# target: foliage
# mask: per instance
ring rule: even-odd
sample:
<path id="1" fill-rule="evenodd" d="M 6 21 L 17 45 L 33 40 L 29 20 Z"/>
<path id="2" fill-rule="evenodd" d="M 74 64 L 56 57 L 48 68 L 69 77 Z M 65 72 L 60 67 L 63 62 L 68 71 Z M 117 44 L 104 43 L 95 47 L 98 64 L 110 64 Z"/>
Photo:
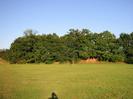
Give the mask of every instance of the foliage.
<path id="1" fill-rule="evenodd" d="M 87 29 L 77 30 L 79 29 L 70 29 L 66 35 L 62 36 L 59 36 L 55 33 L 51 34 L 44 35 L 46 34 L 38 35 L 32 30 L 26 30 L 24 33 L 25 35 L 16 39 L 11 45 L 11 47 L 9 50 L 8 59 L 9 59 L 11 63 L 44 63 L 48 64 L 56 62 L 64 63 L 66 62 L 75 63 L 82 59 L 95 58 L 100 61 L 117 62 L 122 62 L 124 61 L 128 63 L 133 63 L 133 33 L 129 34 L 125 34 L 121 33 L 120 38 L 116 38 L 115 35 L 108 31 L 106 31 L 99 33 L 94 33 Z"/>
<path id="2" fill-rule="evenodd" d="M 132 63 L 133 65 L 133 32 L 130 34 L 122 33 L 120 36 L 119 41 L 123 50 L 123 51 L 125 54 L 125 62 L 130 63 Z"/>
<path id="3" fill-rule="evenodd" d="M 8 58 L 9 54 L 8 56 L 9 52 L 9 50 L 7 49 L 1 49 L 0 52 L 0 58 L 5 59 L 3 60 L 8 60 L 9 56 Z"/>

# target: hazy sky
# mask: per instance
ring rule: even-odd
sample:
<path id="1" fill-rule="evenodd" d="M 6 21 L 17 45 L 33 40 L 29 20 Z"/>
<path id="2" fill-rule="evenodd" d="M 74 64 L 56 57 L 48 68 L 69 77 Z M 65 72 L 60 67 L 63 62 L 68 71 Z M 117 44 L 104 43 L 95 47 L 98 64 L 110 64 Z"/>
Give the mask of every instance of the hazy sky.
<path id="1" fill-rule="evenodd" d="M 62 35 L 66 33 L 71 28 L 79 28 L 79 29 L 83 28 L 87 28 L 91 30 L 93 32 L 101 32 L 105 30 L 109 30 L 117 36 L 117 38 L 120 33 L 124 32 L 128 33 L 133 32 L 133 0 L 0 0 L 0 49 L 3 48 L 9 48 L 11 43 L 18 37 L 23 35 L 23 31 L 27 29 L 31 29 L 36 30 L 40 33 L 52 33 L 54 32 L 58 34 L 58 35 Z"/>

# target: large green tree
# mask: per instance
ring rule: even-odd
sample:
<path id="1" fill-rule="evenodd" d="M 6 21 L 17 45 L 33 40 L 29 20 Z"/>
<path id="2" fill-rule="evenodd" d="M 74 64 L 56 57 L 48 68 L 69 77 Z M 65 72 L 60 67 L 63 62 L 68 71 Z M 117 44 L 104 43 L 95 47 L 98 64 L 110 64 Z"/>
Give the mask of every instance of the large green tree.
<path id="1" fill-rule="evenodd" d="M 119 42 L 121 47 L 122 48 L 125 55 L 125 62 L 129 63 L 133 63 L 133 32 L 129 34 L 124 33 L 120 34 Z"/>
<path id="2" fill-rule="evenodd" d="M 121 49 L 120 48 L 118 42 L 117 44 L 117 40 L 115 36 L 115 35 L 108 31 L 105 31 L 99 34 L 95 34 L 97 35 L 95 39 L 96 39 L 96 43 L 95 44 L 96 48 L 96 52 L 99 60 L 104 61 L 116 62 L 117 61 L 123 61 L 123 54 Z"/>

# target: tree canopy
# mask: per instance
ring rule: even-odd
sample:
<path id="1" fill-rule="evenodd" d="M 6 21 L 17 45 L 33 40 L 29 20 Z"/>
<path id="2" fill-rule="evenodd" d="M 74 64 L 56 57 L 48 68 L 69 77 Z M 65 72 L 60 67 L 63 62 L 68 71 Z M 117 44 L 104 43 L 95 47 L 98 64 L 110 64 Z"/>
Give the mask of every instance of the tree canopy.
<path id="1" fill-rule="evenodd" d="M 24 33 L 25 35 L 14 40 L 14 41 L 11 45 L 10 49 L 8 50 L 8 54 L 5 54 L 8 56 L 8 60 L 12 63 L 45 63 L 47 64 L 55 62 L 65 63 L 66 62 L 74 63 L 80 60 L 91 58 L 95 58 L 100 61 L 117 62 L 122 62 L 133 63 L 133 32 L 129 34 L 123 33 L 121 33 L 119 38 L 115 38 L 117 37 L 112 33 L 108 31 L 106 31 L 99 33 L 94 33 L 87 29 L 81 29 L 83 30 L 75 29 L 70 29 L 67 34 L 63 35 L 64 36 L 59 36 L 55 33 L 51 34 L 43 34 L 41 35 L 37 34 L 32 30 L 26 30 Z"/>

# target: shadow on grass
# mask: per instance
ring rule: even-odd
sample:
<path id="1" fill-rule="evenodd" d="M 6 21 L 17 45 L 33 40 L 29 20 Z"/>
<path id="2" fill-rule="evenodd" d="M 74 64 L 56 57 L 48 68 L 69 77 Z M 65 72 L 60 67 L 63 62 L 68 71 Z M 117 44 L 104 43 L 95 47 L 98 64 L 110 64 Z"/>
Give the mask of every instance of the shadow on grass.
<path id="1" fill-rule="evenodd" d="M 50 99 L 59 99 L 55 92 L 52 92 L 51 97 L 47 98 Z"/>

